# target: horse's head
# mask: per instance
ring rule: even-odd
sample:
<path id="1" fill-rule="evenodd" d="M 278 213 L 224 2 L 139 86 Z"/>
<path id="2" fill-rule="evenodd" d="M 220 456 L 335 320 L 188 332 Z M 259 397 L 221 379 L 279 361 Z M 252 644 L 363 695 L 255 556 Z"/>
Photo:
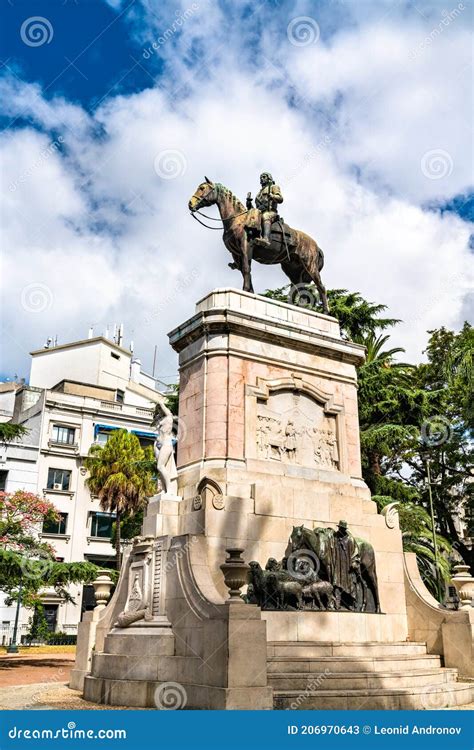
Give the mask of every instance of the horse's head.
<path id="1" fill-rule="evenodd" d="M 189 210 L 192 212 L 196 211 L 204 206 L 209 206 L 214 204 L 217 199 L 217 192 L 216 185 L 205 176 L 205 181 L 200 184 L 191 198 L 188 203 Z"/>

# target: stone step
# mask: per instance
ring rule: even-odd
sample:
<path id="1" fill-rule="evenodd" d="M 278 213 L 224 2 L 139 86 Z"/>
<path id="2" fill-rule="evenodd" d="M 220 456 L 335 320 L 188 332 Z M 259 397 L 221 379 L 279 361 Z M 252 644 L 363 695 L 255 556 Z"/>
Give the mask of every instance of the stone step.
<path id="1" fill-rule="evenodd" d="M 303 657 L 269 657 L 267 661 L 268 673 L 323 673 L 327 668 L 331 672 L 354 672 L 371 673 L 379 671 L 392 672 L 400 672 L 409 669 L 434 669 L 441 668 L 440 657 L 436 655 L 416 654 L 408 655 L 378 656 L 324 656 L 311 658 Z"/>
<path id="2" fill-rule="evenodd" d="M 268 675 L 268 684 L 277 691 L 296 691 L 307 690 L 315 692 L 334 690 L 334 691 L 383 689 L 408 688 L 412 687 L 441 685 L 456 682 L 457 676 L 457 670 L 440 668 L 440 669 L 410 669 L 399 672 L 387 672 L 381 671 L 365 673 L 358 672 L 318 673 L 272 673 Z"/>
<path id="3" fill-rule="evenodd" d="M 330 642 L 326 643 L 300 642 L 276 642 L 268 642 L 267 651 L 269 657 L 278 657 L 282 656 L 308 658 L 313 658 L 321 656 L 362 656 L 373 657 L 399 655 L 426 655 L 426 643 L 407 642 L 389 643 L 370 642 L 362 644 L 352 643 L 338 643 Z"/>
<path id="4" fill-rule="evenodd" d="M 136 654 L 137 655 L 142 655 L 145 647 L 147 655 L 152 656 L 157 656 L 166 655 L 170 656 L 174 654 L 174 637 L 171 628 L 150 628 L 146 635 L 141 634 L 131 634 L 126 632 L 113 632 L 108 634 L 105 639 L 104 648 L 104 652 L 109 654 L 126 655 Z"/>
<path id="5" fill-rule="evenodd" d="M 198 657 L 164 656 L 148 655 L 146 659 L 141 655 L 132 654 L 128 655 L 122 654 L 94 653 L 92 658 L 91 675 L 109 680 L 119 680 L 124 679 L 141 681 L 174 680 L 178 682 L 191 680 L 198 669 L 202 668 L 202 660 Z"/>
<path id="6" fill-rule="evenodd" d="M 447 709 L 457 706 L 466 705 L 474 701 L 474 683 L 446 683 L 445 685 L 423 686 L 409 688 L 387 689 L 381 689 L 328 691 L 274 691 L 274 708 L 278 710 L 348 710 L 421 710 Z"/>

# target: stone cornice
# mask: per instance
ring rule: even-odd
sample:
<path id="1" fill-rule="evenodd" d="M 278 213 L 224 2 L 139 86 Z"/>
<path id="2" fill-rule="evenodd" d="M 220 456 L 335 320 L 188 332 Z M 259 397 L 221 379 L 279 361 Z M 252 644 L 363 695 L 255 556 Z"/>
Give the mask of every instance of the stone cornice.
<path id="1" fill-rule="evenodd" d="M 324 325 L 329 321 L 334 329 L 336 323 L 333 319 L 313 313 L 302 312 L 293 306 L 282 303 L 277 303 L 282 313 L 286 313 L 287 319 L 248 311 L 244 308 L 226 307 L 221 305 L 220 300 L 216 300 L 215 306 L 200 310 L 186 322 L 169 333 L 170 345 L 179 353 L 202 337 L 207 336 L 236 334 L 282 347 L 286 346 L 293 350 L 304 351 L 331 359 L 355 365 L 361 364 L 365 357 L 365 347 L 328 334 L 318 329 L 317 325 Z M 265 298 L 260 298 L 258 303 L 266 302 Z M 303 321 L 309 322 L 314 325 L 305 325 Z"/>

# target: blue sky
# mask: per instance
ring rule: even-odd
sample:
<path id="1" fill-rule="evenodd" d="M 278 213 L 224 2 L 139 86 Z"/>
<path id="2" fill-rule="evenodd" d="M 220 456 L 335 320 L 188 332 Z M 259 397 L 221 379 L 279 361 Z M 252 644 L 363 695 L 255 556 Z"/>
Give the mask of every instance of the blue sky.
<path id="1" fill-rule="evenodd" d="M 394 345 L 404 345 L 411 361 L 421 358 L 427 330 L 443 324 L 456 329 L 472 312 L 472 221 L 474 217 L 472 181 L 472 3 L 382 0 L 260 1 L 253 2 L 130 0 L 4 0 L 0 64 L 2 186 L 6 197 L 2 211 L 3 258 L 2 373 L 28 376 L 29 351 L 56 334 L 61 343 L 85 336 L 91 324 L 98 335 L 115 322 L 122 322 L 148 370 L 157 344 L 159 376 L 173 378 L 177 363 L 165 333 L 192 314 L 194 302 L 215 286 L 241 286 L 240 276 L 229 269 L 220 237 L 191 222 L 185 206 L 204 174 L 231 187 L 240 197 L 257 189 L 259 171 L 270 169 L 284 191 L 284 219 L 314 236 L 326 252 L 325 285 L 357 290 L 369 299 L 389 305 L 391 315 L 405 320 L 394 333 Z M 278 268 L 255 267 L 256 289 L 282 285 L 286 279 Z"/>
<path id="2" fill-rule="evenodd" d="M 42 3 L 35 0 L 12 0 L 12 4 L 5 3 L 3 12 L 2 57 L 24 80 L 40 83 L 48 97 L 61 95 L 91 110 L 102 97 L 111 94 L 120 79 L 133 65 L 132 57 L 138 57 L 143 49 L 132 36 L 127 21 L 135 3 L 129 1 L 120 9 L 114 10 L 108 3 L 98 0 L 51 0 Z M 53 37 L 50 42 L 37 47 L 29 47 L 23 43 L 19 30 L 25 19 L 36 16 L 47 17 L 53 28 Z M 120 92 L 127 93 L 143 89 L 153 83 L 145 71 L 137 65 L 119 84 Z"/>

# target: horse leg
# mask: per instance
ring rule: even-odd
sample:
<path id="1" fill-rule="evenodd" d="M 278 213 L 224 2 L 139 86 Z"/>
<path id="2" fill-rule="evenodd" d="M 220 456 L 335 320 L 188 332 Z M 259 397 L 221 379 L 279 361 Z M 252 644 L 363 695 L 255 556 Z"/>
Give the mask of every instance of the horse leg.
<path id="1" fill-rule="evenodd" d="M 367 575 L 370 582 L 372 592 L 374 597 L 375 609 L 376 613 L 381 613 L 380 604 L 378 589 L 378 581 L 376 572 L 375 567 L 375 562 L 374 560 L 371 567 L 367 569 Z"/>
<path id="2" fill-rule="evenodd" d="M 242 261 L 241 270 L 243 277 L 243 291 L 254 293 L 251 275 L 251 261 L 252 257 L 250 244 L 248 240 L 246 232 L 244 230 L 242 237 Z"/>
<path id="3" fill-rule="evenodd" d="M 366 581 L 366 586 L 369 586 L 374 598 L 375 612 L 380 614 L 380 603 L 378 591 L 378 582 L 375 561 L 375 554 L 373 548 L 366 549 L 361 556 L 361 571 L 362 577 L 365 577 Z"/>
<path id="4" fill-rule="evenodd" d="M 368 587 L 367 584 L 364 579 L 363 575 L 362 574 L 360 580 L 362 587 L 362 599 L 361 612 L 365 612 L 366 611 L 367 603 L 367 591 Z"/>
<path id="5" fill-rule="evenodd" d="M 329 310 L 326 289 L 322 282 L 317 264 L 316 258 L 312 258 L 311 262 L 307 270 L 318 290 L 320 297 L 324 313 L 329 315 Z"/>

